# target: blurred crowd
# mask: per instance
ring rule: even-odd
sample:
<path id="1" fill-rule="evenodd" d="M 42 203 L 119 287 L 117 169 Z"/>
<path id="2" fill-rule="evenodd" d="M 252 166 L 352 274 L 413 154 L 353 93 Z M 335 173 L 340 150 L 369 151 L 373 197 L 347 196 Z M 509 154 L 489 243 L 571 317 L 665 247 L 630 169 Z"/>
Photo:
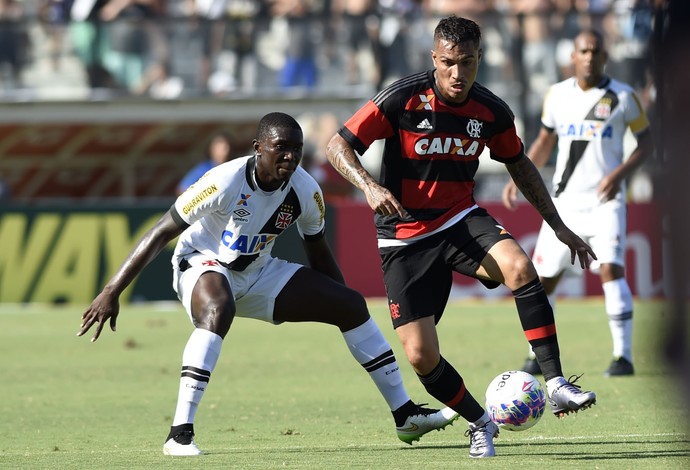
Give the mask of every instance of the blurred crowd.
<path id="1" fill-rule="evenodd" d="M 594 27 L 605 35 L 610 56 L 606 72 L 634 86 L 648 108 L 653 107 L 655 90 L 652 82 L 650 44 L 654 29 L 654 12 L 665 0 L 0 0 L 0 101 L 92 100 L 97 99 L 203 99 L 209 97 L 340 96 L 368 98 L 394 79 L 431 67 L 432 30 L 439 17 L 455 14 L 473 19 L 482 26 L 484 54 L 478 81 L 490 87 L 515 110 L 524 140 L 530 143 L 538 131 L 541 103 L 548 86 L 570 75 L 572 39 L 581 28 Z M 339 122 L 333 116 L 315 117 L 324 133 L 332 132 Z M 308 136 L 314 149 L 324 148 L 319 136 Z M 325 160 L 318 150 L 313 159 L 317 164 Z"/>
<path id="2" fill-rule="evenodd" d="M 539 108 L 541 89 L 569 74 L 569 41 L 581 27 L 592 26 L 604 32 L 610 44 L 612 73 L 642 89 L 648 84 L 648 45 L 653 26 L 654 0 L 0 0 L 0 89 L 7 100 L 14 96 L 11 90 L 30 95 L 32 87 L 41 89 L 40 98 L 89 97 L 92 90 L 108 90 L 113 94 L 141 95 L 160 99 L 207 95 L 250 94 L 260 89 L 281 91 L 294 89 L 331 93 L 363 87 L 366 93 L 408 73 L 429 67 L 432 28 L 439 16 L 456 14 L 476 20 L 485 33 L 485 60 L 480 80 L 517 84 L 527 78 L 538 99 L 534 107 Z"/>

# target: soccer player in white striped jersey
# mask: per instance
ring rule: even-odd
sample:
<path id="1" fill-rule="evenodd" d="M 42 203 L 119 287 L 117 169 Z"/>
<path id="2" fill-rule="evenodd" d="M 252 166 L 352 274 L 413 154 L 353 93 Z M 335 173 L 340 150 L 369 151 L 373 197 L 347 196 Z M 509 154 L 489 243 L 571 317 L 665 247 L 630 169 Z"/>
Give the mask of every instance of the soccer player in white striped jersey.
<path id="1" fill-rule="evenodd" d="M 320 322 L 338 327 L 353 357 L 367 372 L 391 410 L 399 439 L 410 444 L 429 431 L 443 428 L 459 417 L 458 413 L 447 407 L 440 410 L 423 407 L 411 401 L 403 384 L 401 374 L 391 347 L 369 314 L 365 300 L 358 292 L 348 288 L 325 238 L 325 207 L 321 191 L 315 180 L 299 165 L 303 150 L 303 133 L 298 123 L 288 114 L 276 112 L 265 115 L 259 123 L 253 155 L 238 158 L 214 167 L 176 199 L 174 204 L 134 247 L 123 264 L 82 316 L 79 337 L 97 324 L 92 341 L 96 341 L 107 321 L 114 332 L 119 309 L 118 296 L 145 267 L 174 238 L 179 237 L 173 259 L 173 286 L 194 327 L 183 353 L 177 405 L 170 430 L 163 447 L 164 455 L 193 456 L 202 454 L 194 439 L 194 419 L 219 357 L 222 345 L 236 316 L 280 324 L 284 322 Z M 306 266 L 273 257 L 271 251 L 275 239 L 295 223 L 310 265 Z"/>
<path id="2" fill-rule="evenodd" d="M 591 267 L 599 271 L 605 299 L 605 306 L 613 342 L 613 360 L 604 375 L 611 376 L 633 375 L 632 340 L 633 296 L 625 277 L 624 256 L 626 233 L 626 181 L 652 151 L 652 140 L 648 118 L 634 91 L 629 85 L 613 79 L 604 73 L 607 56 L 602 35 L 594 30 L 585 30 L 576 36 L 572 53 L 575 75 L 552 86 L 544 100 L 540 132 L 528 151 L 529 157 L 539 169 L 547 163 L 557 143 L 558 147 L 552 190 L 553 200 L 565 223 L 594 249 L 598 258 Z M 548 226 L 543 224 L 534 250 L 533 261 L 553 306 L 557 284 L 570 265 L 569 252 Z M 514 209 L 517 198 L 517 188 L 511 180 L 503 190 L 503 204 Z M 624 153 L 624 137 L 628 127 L 636 138 L 637 146 L 626 159 Z M 539 366 L 531 353 L 522 369 L 539 374 Z"/>

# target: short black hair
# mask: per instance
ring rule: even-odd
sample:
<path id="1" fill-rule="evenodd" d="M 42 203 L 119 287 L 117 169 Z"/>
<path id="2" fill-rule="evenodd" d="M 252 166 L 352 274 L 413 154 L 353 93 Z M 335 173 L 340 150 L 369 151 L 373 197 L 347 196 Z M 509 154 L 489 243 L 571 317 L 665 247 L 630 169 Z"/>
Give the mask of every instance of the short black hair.
<path id="1" fill-rule="evenodd" d="M 452 15 L 440 20 L 434 31 L 434 44 L 441 40 L 445 40 L 452 44 L 456 45 L 468 42 L 473 42 L 478 48 L 481 42 L 481 30 L 477 23 L 469 19 Z"/>
<path id="2" fill-rule="evenodd" d="M 269 137 L 270 134 L 273 129 L 280 128 L 298 129 L 301 131 L 301 127 L 293 117 L 285 113 L 279 112 L 274 112 L 266 114 L 262 117 L 258 125 L 256 136 L 256 141 L 262 141 Z"/>
<path id="3" fill-rule="evenodd" d="M 574 42 L 579 36 L 590 35 L 594 37 L 599 45 L 603 48 L 605 45 L 605 40 L 603 34 L 597 30 L 590 28 L 585 28 L 578 32 L 578 33 L 573 39 Z"/>

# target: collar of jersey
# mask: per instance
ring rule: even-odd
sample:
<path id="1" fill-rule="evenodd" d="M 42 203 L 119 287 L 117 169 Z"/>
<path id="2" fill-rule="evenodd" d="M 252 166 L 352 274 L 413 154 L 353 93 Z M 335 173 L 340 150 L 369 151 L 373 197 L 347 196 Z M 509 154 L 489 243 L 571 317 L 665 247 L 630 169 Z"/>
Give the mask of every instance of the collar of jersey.
<path id="1" fill-rule="evenodd" d="M 266 191 L 259 187 L 258 182 L 256 178 L 256 156 L 252 156 L 247 162 L 246 169 L 246 179 L 248 184 L 254 191 L 258 191 L 262 192 L 266 194 L 270 194 L 275 191 Z M 289 181 L 285 181 L 279 189 L 281 191 L 285 190 L 287 186 Z"/>

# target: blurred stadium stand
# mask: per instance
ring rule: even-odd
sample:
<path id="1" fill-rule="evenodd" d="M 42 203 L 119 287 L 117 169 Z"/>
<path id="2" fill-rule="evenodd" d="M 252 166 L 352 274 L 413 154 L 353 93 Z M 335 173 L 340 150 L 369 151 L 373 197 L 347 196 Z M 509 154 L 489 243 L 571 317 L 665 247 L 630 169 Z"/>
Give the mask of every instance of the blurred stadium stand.
<path id="1" fill-rule="evenodd" d="M 317 122 L 339 122 L 380 87 L 405 74 L 430 67 L 432 33 L 439 14 L 453 8 L 453 2 L 381 0 L 369 2 L 365 31 L 374 46 L 355 52 L 355 63 L 362 73 L 351 73 L 349 32 L 354 31 L 335 7 L 338 1 L 301 1 L 306 12 L 298 21 L 279 7 L 282 0 L 167 0 L 0 0 L 0 137 L 0 175 L 10 187 L 12 196 L 24 200 L 43 197 L 81 196 L 73 192 L 45 192 L 55 181 L 44 181 L 42 190 L 27 189 L 25 177 L 17 174 L 33 155 L 35 165 L 62 169 L 95 165 L 93 158 L 126 179 L 144 176 L 144 181 L 121 181 L 119 190 L 112 188 L 81 194 L 86 197 L 134 197 L 172 195 L 169 183 L 147 184 L 145 172 L 161 175 L 158 165 L 169 164 L 168 179 L 173 180 L 198 158 L 205 133 L 225 124 L 241 126 L 235 134 L 251 138 L 250 123 L 268 109 L 281 109 Z M 612 0 L 601 2 L 545 1 L 531 10 L 512 0 L 478 1 L 467 13 L 483 26 L 485 52 L 479 79 L 509 103 L 516 114 L 517 125 L 527 144 L 538 130 L 541 100 L 548 84 L 568 74 L 568 45 L 579 27 L 595 26 L 605 31 L 611 56 L 607 70 L 613 75 L 636 86 L 651 112 L 655 93 L 649 68 L 654 11 L 647 0 Z M 310 45 L 317 73 L 315 86 L 281 86 L 281 75 L 292 37 Z M 506 178 L 504 169 L 483 158 L 477 188 L 478 199 L 496 200 Z M 652 160 L 631 184 L 633 199 L 649 200 L 655 171 Z M 323 161 L 323 135 L 335 130 L 308 124 L 307 138 L 314 145 L 316 161 Z M 93 140 L 119 139 L 121 146 L 102 153 Z M 129 6 L 111 18 L 102 12 L 119 2 Z M 46 143 L 50 135 L 65 145 L 52 148 Z M 90 140 L 91 155 L 85 158 L 83 140 Z M 171 137 L 181 145 L 163 150 Z M 190 121 L 205 130 L 187 128 Z M 120 155 L 118 163 L 112 162 L 113 151 Z M 13 46 L 14 54 L 1 52 Z M 459 7 L 473 2 L 458 1 Z M 181 143 L 186 137 L 197 141 Z"/>

